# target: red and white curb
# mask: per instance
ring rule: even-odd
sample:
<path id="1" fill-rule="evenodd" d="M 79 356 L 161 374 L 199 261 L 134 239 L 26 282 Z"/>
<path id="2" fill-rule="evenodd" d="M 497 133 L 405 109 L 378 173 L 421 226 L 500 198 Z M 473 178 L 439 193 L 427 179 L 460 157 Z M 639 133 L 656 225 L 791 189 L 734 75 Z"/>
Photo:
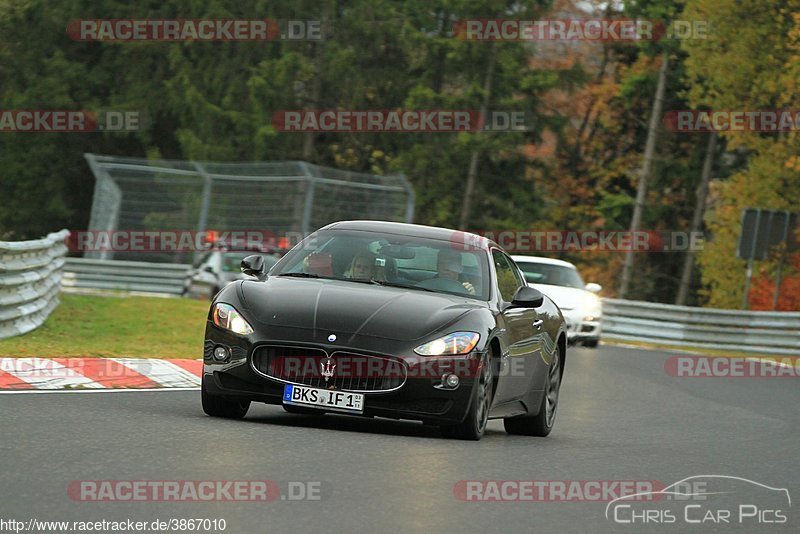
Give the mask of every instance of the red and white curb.
<path id="1" fill-rule="evenodd" d="M 112 389 L 150 389 L 167 388 L 194 389 L 199 388 L 202 374 L 203 360 L 184 359 L 95 358 L 0 358 L 0 392 L 26 390 L 89 390 Z"/>

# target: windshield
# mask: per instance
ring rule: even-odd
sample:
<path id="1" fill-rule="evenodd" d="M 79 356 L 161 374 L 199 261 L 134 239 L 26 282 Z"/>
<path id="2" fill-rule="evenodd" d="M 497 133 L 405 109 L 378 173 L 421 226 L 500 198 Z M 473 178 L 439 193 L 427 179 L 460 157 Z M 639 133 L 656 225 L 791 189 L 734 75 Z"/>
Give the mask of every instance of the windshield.
<path id="1" fill-rule="evenodd" d="M 447 293 L 488 301 L 489 289 L 488 261 L 483 250 L 464 251 L 455 249 L 451 242 L 376 232 L 331 230 L 318 232 L 311 235 L 282 259 L 271 272 L 269 276 L 291 276 L 336 279 L 353 282 L 397 286 L 415 290 Z"/>
<path id="2" fill-rule="evenodd" d="M 518 261 L 517 264 L 523 272 L 527 283 L 544 284 L 583 289 L 585 285 L 579 274 L 574 268 L 558 265 L 533 262 L 522 262 Z"/>

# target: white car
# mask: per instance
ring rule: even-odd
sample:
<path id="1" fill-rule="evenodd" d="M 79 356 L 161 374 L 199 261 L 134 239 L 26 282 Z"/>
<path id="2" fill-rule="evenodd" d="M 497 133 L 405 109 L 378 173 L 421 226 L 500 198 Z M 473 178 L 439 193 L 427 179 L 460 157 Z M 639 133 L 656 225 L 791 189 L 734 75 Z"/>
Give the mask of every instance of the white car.
<path id="1" fill-rule="evenodd" d="M 585 284 L 573 263 L 560 260 L 533 256 L 511 256 L 521 269 L 529 285 L 539 290 L 553 300 L 562 311 L 568 328 L 568 341 L 572 343 L 581 342 L 588 347 L 596 347 L 599 341 L 601 332 L 602 303 L 597 294 L 602 290 L 601 285 L 594 283 Z"/>
<path id="2" fill-rule="evenodd" d="M 280 259 L 280 254 L 264 252 L 258 249 L 237 249 L 215 248 L 201 257 L 189 273 L 184 289 L 184 296 L 210 300 L 226 285 L 234 281 L 249 278 L 241 272 L 240 264 L 244 257 L 254 254 L 262 255 L 266 271 L 270 268 Z"/>

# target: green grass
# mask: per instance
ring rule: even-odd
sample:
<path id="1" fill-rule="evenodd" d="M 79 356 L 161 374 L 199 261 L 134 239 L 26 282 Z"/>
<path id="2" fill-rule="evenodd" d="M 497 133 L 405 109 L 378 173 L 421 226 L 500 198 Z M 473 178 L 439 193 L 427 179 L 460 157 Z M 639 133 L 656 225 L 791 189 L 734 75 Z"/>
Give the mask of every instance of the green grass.
<path id="1" fill-rule="evenodd" d="M 161 358 L 201 358 L 206 315 L 209 307 L 209 302 L 185 299 L 132 296 L 124 297 L 73 295 L 61 295 L 61 302 L 42 327 L 24 335 L 0 340 L 0 357 L 132 357 Z"/>

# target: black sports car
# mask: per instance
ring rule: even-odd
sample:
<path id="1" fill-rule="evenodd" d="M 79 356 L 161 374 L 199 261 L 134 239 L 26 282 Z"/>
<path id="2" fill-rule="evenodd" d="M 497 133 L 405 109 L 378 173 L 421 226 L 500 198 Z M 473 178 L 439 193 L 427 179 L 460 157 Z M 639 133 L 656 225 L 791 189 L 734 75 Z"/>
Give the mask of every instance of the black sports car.
<path id="1" fill-rule="evenodd" d="M 561 312 L 551 300 L 527 285 L 517 265 L 497 244 L 479 236 L 435 227 L 372 221 L 350 221 L 331 224 L 314 233 L 290 251 L 266 273 L 260 255 L 244 258 L 241 271 L 257 279 L 232 282 L 216 295 L 209 311 L 205 339 L 202 405 L 207 415 L 231 418 L 244 418 L 251 401 L 282 405 L 288 412 L 321 414 L 327 412 L 416 420 L 439 425 L 445 437 L 480 440 L 489 419 L 503 418 L 507 433 L 548 436 L 554 423 L 566 353 L 566 328 Z"/>

